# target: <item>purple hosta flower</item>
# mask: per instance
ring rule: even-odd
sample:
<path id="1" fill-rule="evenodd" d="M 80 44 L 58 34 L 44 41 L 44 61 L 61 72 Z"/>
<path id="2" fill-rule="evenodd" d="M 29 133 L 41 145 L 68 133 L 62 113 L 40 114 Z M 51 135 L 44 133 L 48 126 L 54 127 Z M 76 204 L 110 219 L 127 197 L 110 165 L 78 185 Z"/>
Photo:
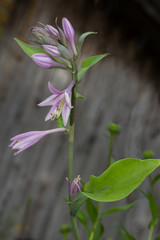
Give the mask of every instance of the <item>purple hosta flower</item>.
<path id="1" fill-rule="evenodd" d="M 75 46 L 74 37 L 75 33 L 73 28 L 71 24 L 68 20 L 67 18 L 63 18 L 62 21 L 63 30 L 65 35 L 67 39 L 71 45 L 73 51 L 75 55 L 77 55 L 77 51 Z"/>
<path id="2" fill-rule="evenodd" d="M 48 68 L 46 69 L 53 67 L 67 68 L 66 67 L 66 66 L 53 60 L 48 54 L 42 53 L 36 53 L 38 54 L 33 54 L 31 57 L 34 62 L 39 66 L 44 68 Z"/>
<path id="3" fill-rule="evenodd" d="M 31 30 L 34 37 L 35 37 L 36 43 L 41 44 L 47 44 L 56 45 L 56 39 L 54 38 L 53 37 L 47 29 L 40 27 L 33 27 Z"/>
<path id="4" fill-rule="evenodd" d="M 57 47 L 56 46 L 48 45 L 42 45 L 43 49 L 48 53 L 51 55 L 53 55 L 55 57 L 60 57 L 61 55 Z"/>
<path id="5" fill-rule="evenodd" d="M 68 87 L 65 90 L 61 91 L 58 90 L 53 87 L 49 81 L 48 86 L 48 87 L 52 95 L 50 96 L 39 104 L 37 105 L 40 106 L 52 106 L 45 119 L 45 121 L 49 120 L 49 119 L 53 120 L 55 118 L 59 118 L 62 112 L 62 117 L 64 126 L 68 125 L 67 124 L 71 109 L 72 108 L 71 103 L 71 99 L 70 99 L 72 87 L 74 86 L 75 82 L 76 81 L 72 81 Z"/>
<path id="6" fill-rule="evenodd" d="M 80 181 L 81 179 L 79 174 L 76 179 L 75 177 L 71 185 L 70 184 L 69 180 L 70 179 L 66 178 L 67 182 L 70 195 L 72 198 L 76 198 L 75 197 L 79 191 L 80 193 L 81 191 L 82 186 Z"/>
<path id="7" fill-rule="evenodd" d="M 11 149 L 18 149 L 18 151 L 13 155 L 16 155 L 33 145 L 39 141 L 40 139 L 49 134 L 59 132 L 63 132 L 67 130 L 64 128 L 55 128 L 57 129 L 53 129 L 44 131 L 32 131 L 24 133 L 21 134 L 14 137 L 10 139 L 12 142 L 9 146 L 13 148 Z"/>

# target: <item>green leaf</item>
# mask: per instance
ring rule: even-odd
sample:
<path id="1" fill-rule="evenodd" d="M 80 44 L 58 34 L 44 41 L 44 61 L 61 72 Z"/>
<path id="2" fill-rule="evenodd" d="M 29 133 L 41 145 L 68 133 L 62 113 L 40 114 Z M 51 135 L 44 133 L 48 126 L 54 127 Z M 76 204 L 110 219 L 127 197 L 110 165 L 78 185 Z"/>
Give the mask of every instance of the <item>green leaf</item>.
<path id="1" fill-rule="evenodd" d="M 156 226 L 156 225 L 158 222 L 158 207 L 155 201 L 153 196 L 150 194 L 149 196 L 148 194 L 149 205 L 151 210 L 152 218 L 152 219 L 149 224 L 149 228 Z"/>
<path id="2" fill-rule="evenodd" d="M 80 209 L 79 209 L 76 216 L 79 221 L 83 224 L 86 229 L 88 229 L 87 220 L 86 214 L 83 212 L 85 211 L 83 211 Z"/>
<path id="3" fill-rule="evenodd" d="M 93 240 L 99 240 L 102 235 L 103 235 L 104 231 L 104 227 L 102 223 L 100 222 L 102 221 L 98 221 L 98 222 L 94 235 Z"/>
<path id="4" fill-rule="evenodd" d="M 128 210 L 134 206 L 138 201 L 135 201 L 131 203 L 126 205 L 114 207 L 109 209 L 101 214 L 101 217 L 103 217 L 113 213 L 121 211 Z"/>
<path id="5" fill-rule="evenodd" d="M 89 216 L 93 224 L 94 224 L 97 219 L 98 213 L 97 209 L 93 203 L 89 198 L 86 202 L 86 208 Z"/>
<path id="6" fill-rule="evenodd" d="M 40 53 L 46 53 L 46 51 L 42 49 L 28 44 L 24 43 L 21 41 L 15 38 L 14 39 L 25 53 L 29 56 L 31 57 L 33 54 Z"/>
<path id="7" fill-rule="evenodd" d="M 121 223 L 120 222 L 122 229 L 123 227 L 123 231 L 117 228 L 116 229 L 119 234 L 123 240 L 136 240 L 127 230 L 123 224 Z"/>
<path id="8" fill-rule="evenodd" d="M 59 118 L 56 118 L 57 123 L 60 128 L 65 128 L 65 127 L 63 123 L 62 116 L 61 114 Z"/>
<path id="9" fill-rule="evenodd" d="M 76 197 L 75 197 L 73 202 L 70 204 L 72 204 L 71 207 L 71 214 L 72 216 L 76 216 L 77 213 L 79 209 L 82 205 L 87 199 L 86 195 L 85 197 L 80 191 L 79 193 L 77 193 Z"/>
<path id="10" fill-rule="evenodd" d="M 76 94 L 76 98 L 79 99 L 84 99 L 86 98 L 77 92 Z"/>
<path id="11" fill-rule="evenodd" d="M 78 73 L 78 81 L 80 81 L 84 75 L 87 70 L 95 64 L 105 57 L 109 55 L 109 53 L 105 53 L 107 54 L 103 54 L 90 57 L 86 59 L 82 62 L 82 64 L 81 68 Z"/>
<path id="12" fill-rule="evenodd" d="M 159 159 L 147 160 L 142 160 L 131 158 L 127 158 L 129 159 L 123 159 L 113 164 L 101 175 L 99 177 L 91 176 L 89 182 L 86 183 L 84 187 L 84 192 L 80 192 L 85 196 L 96 201 L 105 202 L 110 202 L 119 200 L 124 198 L 127 196 L 140 185 L 149 174 L 153 171 L 160 165 L 160 161 Z"/>
<path id="13" fill-rule="evenodd" d="M 93 34 L 98 34 L 95 32 L 85 32 L 87 33 L 83 33 L 80 37 L 76 46 L 77 52 L 79 53 L 80 52 L 84 41 L 87 36 Z"/>
<path id="14" fill-rule="evenodd" d="M 155 240 L 160 240 L 160 237 L 156 237 Z"/>
<path id="15" fill-rule="evenodd" d="M 160 181 L 160 174 L 157 175 L 152 179 L 151 183 L 152 187 L 159 179 Z"/>

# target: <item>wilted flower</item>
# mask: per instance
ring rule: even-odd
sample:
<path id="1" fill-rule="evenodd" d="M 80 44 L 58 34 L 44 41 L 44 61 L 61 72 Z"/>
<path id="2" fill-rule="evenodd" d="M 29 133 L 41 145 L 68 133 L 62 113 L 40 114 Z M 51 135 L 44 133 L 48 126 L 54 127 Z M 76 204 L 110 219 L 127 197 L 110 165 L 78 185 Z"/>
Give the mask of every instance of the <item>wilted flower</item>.
<path id="1" fill-rule="evenodd" d="M 63 132 L 67 130 L 64 128 L 55 128 L 57 129 L 53 129 L 44 131 L 32 131 L 20 134 L 10 139 L 13 142 L 8 146 L 11 147 L 13 148 L 11 149 L 17 149 L 20 150 L 13 154 L 16 155 L 33 145 L 39 141 L 40 139 L 49 134 L 59 132 Z"/>
<path id="2" fill-rule="evenodd" d="M 36 53 L 38 54 L 33 54 L 31 57 L 34 62 L 41 67 L 45 68 L 58 67 L 62 68 L 66 68 L 66 66 L 53 60 L 48 54 L 42 53 Z"/>
<path id="3" fill-rule="evenodd" d="M 75 82 L 76 81 L 72 81 L 68 87 L 65 90 L 61 91 L 58 90 L 53 87 L 49 81 L 48 86 L 48 87 L 52 95 L 50 96 L 39 104 L 37 105 L 40 106 L 52 106 L 45 119 L 45 121 L 49 120 L 50 119 L 59 118 L 62 112 L 62 117 L 64 126 L 68 125 L 67 124 L 71 109 L 72 108 L 71 103 L 71 99 L 70 99 L 72 87 L 74 86 Z"/>
<path id="4" fill-rule="evenodd" d="M 65 35 L 67 39 L 71 45 L 72 48 L 75 55 L 77 55 L 77 51 L 76 49 L 74 40 L 75 32 L 71 24 L 67 18 L 63 18 L 62 21 L 63 30 Z"/>
<path id="5" fill-rule="evenodd" d="M 78 192 L 82 192 L 81 191 L 82 186 L 80 181 L 81 179 L 79 174 L 76 179 L 75 177 L 71 185 L 70 184 L 69 180 L 70 179 L 66 178 L 67 182 L 70 195 L 72 198 L 76 198 L 75 197 Z"/>

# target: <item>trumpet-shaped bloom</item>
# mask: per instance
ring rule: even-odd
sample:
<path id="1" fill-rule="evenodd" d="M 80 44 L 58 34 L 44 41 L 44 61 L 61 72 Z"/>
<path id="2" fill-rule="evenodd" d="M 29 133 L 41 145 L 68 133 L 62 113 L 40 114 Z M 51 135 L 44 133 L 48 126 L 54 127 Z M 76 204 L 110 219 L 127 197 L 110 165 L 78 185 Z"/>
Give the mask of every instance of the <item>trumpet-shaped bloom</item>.
<path id="1" fill-rule="evenodd" d="M 79 174 L 76 179 L 75 177 L 71 185 L 70 184 L 69 180 L 70 179 L 66 178 L 68 186 L 68 189 L 71 197 L 74 198 L 75 198 L 75 197 L 78 192 L 82 192 L 81 191 L 82 186 L 80 181 L 81 179 Z"/>
<path id="2" fill-rule="evenodd" d="M 42 53 L 36 53 L 38 54 L 33 54 L 31 57 L 34 62 L 39 66 L 44 68 L 48 68 L 46 69 L 53 67 L 67 68 L 66 67 L 66 66 L 53 60 L 48 54 Z"/>
<path id="3" fill-rule="evenodd" d="M 61 91 L 58 90 L 53 87 L 49 81 L 48 86 L 48 87 L 52 95 L 50 96 L 39 104 L 37 105 L 40 106 L 52 106 L 45 119 L 45 121 L 49 120 L 50 119 L 59 118 L 62 112 L 62 117 L 64 126 L 68 125 L 67 124 L 71 109 L 72 108 L 71 103 L 71 98 L 70 100 L 71 94 L 71 90 L 75 83 L 75 81 L 72 81 L 68 87 L 65 90 Z"/>
<path id="4" fill-rule="evenodd" d="M 39 141 L 40 139 L 49 134 L 59 132 L 63 132 L 67 130 L 64 128 L 55 128 L 57 129 L 53 129 L 44 131 L 32 131 L 20 134 L 10 139 L 13 142 L 8 146 L 11 147 L 13 148 L 11 149 L 18 149 L 18 151 L 13 155 L 16 155 L 33 145 Z"/>
<path id="5" fill-rule="evenodd" d="M 71 24 L 67 18 L 63 18 L 62 21 L 63 30 L 65 35 L 65 36 L 69 42 L 75 55 L 77 55 L 77 51 L 76 49 L 74 40 L 75 32 L 72 25 Z"/>

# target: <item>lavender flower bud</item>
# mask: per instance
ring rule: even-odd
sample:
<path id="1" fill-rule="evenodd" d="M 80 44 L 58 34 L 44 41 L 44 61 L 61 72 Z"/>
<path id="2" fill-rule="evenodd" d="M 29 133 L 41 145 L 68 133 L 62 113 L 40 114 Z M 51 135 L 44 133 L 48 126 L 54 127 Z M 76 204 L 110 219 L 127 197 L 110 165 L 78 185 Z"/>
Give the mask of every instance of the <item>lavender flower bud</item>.
<path id="1" fill-rule="evenodd" d="M 35 38 L 37 43 L 42 44 L 49 44 L 56 45 L 56 39 L 52 38 L 52 35 L 45 29 L 41 27 L 33 27 L 31 30 L 33 35 Z"/>
<path id="2" fill-rule="evenodd" d="M 51 55 L 53 55 L 55 57 L 60 57 L 61 55 L 57 47 L 56 46 L 48 45 L 42 45 L 43 49 L 48 53 Z"/>
<path id="3" fill-rule="evenodd" d="M 58 30 L 52 26 L 50 25 L 46 25 L 46 28 L 49 33 L 54 37 L 60 40 L 60 36 Z"/>
<path id="4" fill-rule="evenodd" d="M 38 54 L 33 54 L 32 56 L 32 60 L 38 65 L 41 67 L 45 68 L 58 67 L 65 68 L 65 66 L 63 64 L 59 63 L 58 63 L 55 61 L 48 55 L 44 53 L 36 53 Z"/>
<path id="5" fill-rule="evenodd" d="M 68 20 L 67 18 L 63 18 L 62 21 L 63 30 L 65 35 L 71 46 L 75 56 L 76 54 L 77 56 L 77 52 L 74 41 L 74 37 L 75 33 L 73 28 L 71 24 Z"/>

